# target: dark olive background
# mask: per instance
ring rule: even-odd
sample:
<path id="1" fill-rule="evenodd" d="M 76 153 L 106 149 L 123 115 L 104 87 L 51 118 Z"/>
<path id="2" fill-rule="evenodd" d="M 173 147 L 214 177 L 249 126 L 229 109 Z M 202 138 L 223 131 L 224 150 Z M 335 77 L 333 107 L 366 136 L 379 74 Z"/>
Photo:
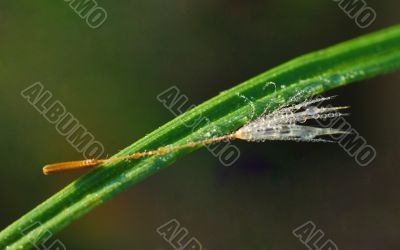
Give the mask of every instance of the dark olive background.
<path id="1" fill-rule="evenodd" d="M 31 105 L 19 95 L 21 90 L 38 81 L 42 82 L 95 137 L 104 144 L 108 154 L 112 155 L 174 117 L 155 99 L 158 94 L 174 84 L 190 98 L 191 103 L 198 104 L 247 79 L 295 57 L 399 22 L 399 2 L 395 0 L 366 0 L 376 11 L 379 17 L 368 29 L 360 29 L 332 0 L 291 1 L 195 1 L 191 0 L 171 1 L 153 0 L 97 1 L 108 13 L 109 17 L 102 27 L 93 30 L 63 1 L 8 1 L 0 1 L 0 115 L 1 189 L 0 227 L 4 228 L 79 176 L 83 172 L 43 177 L 41 168 L 45 163 L 82 158 Z M 400 204 L 399 197 L 399 125 L 400 73 L 396 72 L 332 91 L 326 95 L 338 94 L 335 104 L 352 106 L 349 122 L 377 151 L 377 159 L 367 167 L 360 167 L 339 145 L 283 142 L 250 143 L 234 142 L 241 150 L 241 158 L 233 167 L 225 167 L 204 148 L 179 160 L 172 166 L 128 190 L 106 204 L 96 209 L 55 236 L 70 249 L 173 249 L 156 232 L 156 228 L 175 217 L 207 249 L 308 249 L 292 235 L 292 230 L 310 219 L 342 249 L 399 249 Z"/>

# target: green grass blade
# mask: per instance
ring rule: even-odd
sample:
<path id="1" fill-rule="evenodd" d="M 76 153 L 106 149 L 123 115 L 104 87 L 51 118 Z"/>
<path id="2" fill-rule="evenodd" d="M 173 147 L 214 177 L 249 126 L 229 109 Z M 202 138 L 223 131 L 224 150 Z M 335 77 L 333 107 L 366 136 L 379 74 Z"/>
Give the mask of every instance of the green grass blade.
<path id="1" fill-rule="evenodd" d="M 203 139 L 204 132 L 215 131 L 214 135 L 222 135 L 235 130 L 250 120 L 254 112 L 253 107 L 250 103 L 243 100 L 239 95 L 243 95 L 252 100 L 255 108 L 255 114 L 259 116 L 274 97 L 279 100 L 272 105 L 285 103 L 292 96 L 302 90 L 308 89 L 304 97 L 321 93 L 331 89 L 364 79 L 389 72 L 400 68 L 400 26 L 395 26 L 390 28 L 339 44 L 329 48 L 302 56 L 270 70 L 220 94 L 178 117 L 135 143 L 119 153 L 118 156 L 128 155 L 134 152 L 157 148 L 164 145 Z M 181 156 L 195 149 L 178 151 L 165 155 L 104 165 L 80 178 L 47 200 L 5 229 L 0 234 L 0 249 L 18 249 L 28 248 L 44 239 L 44 232 L 48 231 L 53 233 L 57 232 L 72 222 L 113 197 L 119 193 L 171 164 Z M 185 124 L 192 124 L 203 116 L 210 121 L 199 124 L 195 129 L 185 126 Z M 266 82 L 275 82 L 278 88 L 276 92 L 271 88 L 264 89 Z M 34 222 L 42 223 L 36 227 L 32 227 L 22 235 L 22 230 L 30 226 Z"/>

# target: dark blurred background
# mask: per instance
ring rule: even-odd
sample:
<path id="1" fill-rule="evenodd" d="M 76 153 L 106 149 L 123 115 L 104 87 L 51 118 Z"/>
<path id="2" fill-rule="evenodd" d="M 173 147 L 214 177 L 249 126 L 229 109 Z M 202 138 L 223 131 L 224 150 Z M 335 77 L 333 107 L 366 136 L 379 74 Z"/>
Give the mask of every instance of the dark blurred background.
<path id="1" fill-rule="evenodd" d="M 172 114 L 157 101 L 156 96 L 174 84 L 190 98 L 191 103 L 198 104 L 235 85 L 268 69 L 295 57 L 399 22 L 399 2 L 394 0 L 367 0 L 368 5 L 374 8 L 378 15 L 376 21 L 366 29 L 361 29 L 332 1 L 311 0 L 307 1 L 195 1 L 191 0 L 173 1 L 149 0 L 97 1 L 108 13 L 108 19 L 99 29 L 92 29 L 63 1 L 0 1 L 0 70 L 1 74 L 0 107 L 1 196 L 0 227 L 4 228 L 82 174 L 77 173 L 49 176 L 42 176 L 41 167 L 46 163 L 83 158 L 20 94 L 22 90 L 39 80 L 104 145 L 108 155 L 112 155 L 173 118 Z M 400 71 L 332 91 L 326 95 L 338 94 L 335 104 L 352 106 L 349 122 L 377 151 L 377 159 L 367 167 L 361 167 L 339 145 L 280 142 L 258 144 L 235 142 L 241 151 L 240 161 L 230 167 L 225 167 L 204 148 L 179 160 L 172 166 L 128 190 L 55 235 L 70 249 L 173 249 L 155 230 L 174 217 L 207 249 L 307 249 L 291 232 L 309 219 L 342 249 L 400 249 L 399 228 L 400 224 L 399 177 L 399 127 Z"/>

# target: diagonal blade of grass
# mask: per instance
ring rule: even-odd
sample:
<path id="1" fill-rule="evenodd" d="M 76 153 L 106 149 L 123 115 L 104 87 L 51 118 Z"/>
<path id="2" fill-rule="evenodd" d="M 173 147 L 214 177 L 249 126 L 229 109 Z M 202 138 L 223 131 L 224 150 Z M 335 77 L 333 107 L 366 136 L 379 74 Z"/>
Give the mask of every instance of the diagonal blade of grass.
<path id="1" fill-rule="evenodd" d="M 233 131 L 252 119 L 252 114 L 260 115 L 268 104 L 273 107 L 286 102 L 292 96 L 304 90 L 304 98 L 313 95 L 353 82 L 389 72 L 400 68 L 400 26 L 395 26 L 390 28 L 339 44 L 327 49 L 307 54 L 268 71 L 224 92 L 180 116 L 133 144 L 116 155 L 121 156 L 166 145 L 203 139 L 206 132 L 212 131 L 213 135 L 222 135 Z M 0 234 L 0 248 L 16 249 L 27 248 L 43 240 L 47 231 L 56 232 L 129 187 L 170 165 L 177 159 L 195 149 L 175 151 L 167 155 L 149 157 L 144 159 L 127 161 L 103 165 L 74 182 L 47 200 L 5 229 Z M 205 117 L 209 122 L 201 123 L 192 129 L 184 124 L 193 124 Z M 276 91 L 270 88 L 265 88 L 266 82 L 274 82 L 278 86 Z M 24 235 L 21 231 L 30 226 L 34 222 L 39 222 L 36 227 L 30 228 Z M 242 95 L 252 100 L 252 104 L 246 102 L 238 95 Z"/>

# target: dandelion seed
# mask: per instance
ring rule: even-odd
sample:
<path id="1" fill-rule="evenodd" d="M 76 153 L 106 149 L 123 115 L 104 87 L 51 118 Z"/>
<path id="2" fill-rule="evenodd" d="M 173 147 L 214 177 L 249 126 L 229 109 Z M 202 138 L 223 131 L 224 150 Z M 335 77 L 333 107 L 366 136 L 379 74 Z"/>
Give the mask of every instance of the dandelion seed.
<path id="1" fill-rule="evenodd" d="M 127 156 L 107 159 L 95 160 L 96 159 L 59 163 L 47 165 L 43 168 L 43 174 L 47 174 L 83 168 L 90 168 L 95 167 L 101 164 L 132 159 L 137 159 L 148 156 L 167 154 L 181 149 L 192 148 L 228 140 L 233 140 L 238 139 L 253 142 L 261 142 L 269 140 L 311 142 L 332 142 L 320 137 L 338 134 L 344 134 L 348 132 L 337 129 L 304 125 L 307 121 L 312 120 L 329 119 L 347 115 L 338 111 L 349 108 L 350 107 L 321 107 L 314 105 L 335 98 L 333 97 L 322 97 L 304 101 L 290 105 L 284 105 L 269 113 L 265 113 L 260 117 L 246 124 L 235 132 L 223 136 L 210 138 L 178 145 L 169 145 L 153 150 L 135 153 Z M 290 103 L 297 102 L 293 98 Z"/>

